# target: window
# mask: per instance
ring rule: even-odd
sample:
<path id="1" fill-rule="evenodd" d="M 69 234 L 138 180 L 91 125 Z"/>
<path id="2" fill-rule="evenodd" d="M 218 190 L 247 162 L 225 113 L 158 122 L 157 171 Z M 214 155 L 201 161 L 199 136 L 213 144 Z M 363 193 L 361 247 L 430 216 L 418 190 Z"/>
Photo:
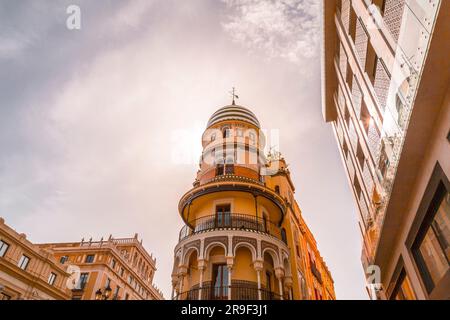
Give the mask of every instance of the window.
<path id="1" fill-rule="evenodd" d="M 127 292 L 125 295 L 125 300 L 129 300 L 129 295 Z"/>
<path id="2" fill-rule="evenodd" d="M 237 131 L 236 132 L 238 137 L 243 137 L 243 130 L 241 129 L 237 129 Z"/>
<path id="3" fill-rule="evenodd" d="M 229 138 L 231 135 L 231 129 L 227 127 L 226 126 L 223 130 L 223 138 Z"/>
<path id="4" fill-rule="evenodd" d="M 230 225 L 231 221 L 231 208 L 230 204 L 226 204 L 222 205 L 217 205 L 216 208 L 216 226 L 219 227 L 226 227 Z"/>
<path id="5" fill-rule="evenodd" d="M 0 240 L 0 257 L 4 257 L 9 247 L 9 244 L 5 242 L 2 240 Z"/>
<path id="6" fill-rule="evenodd" d="M 268 292 L 270 293 L 274 292 L 272 290 L 272 276 L 270 272 L 268 271 L 266 271 L 266 287 Z"/>
<path id="7" fill-rule="evenodd" d="M 350 9 L 350 15 L 349 30 L 349 34 L 353 41 L 353 43 L 355 43 L 356 33 L 356 25 L 357 17 L 355 12 L 353 8 L 353 6 L 351 6 Z"/>
<path id="8" fill-rule="evenodd" d="M 277 184 L 275 187 L 275 192 L 278 194 L 280 194 L 280 188 Z"/>
<path id="9" fill-rule="evenodd" d="M 378 58 L 374 49 L 372 45 L 369 40 L 368 44 L 366 58 L 366 63 L 365 70 L 369 78 L 373 85 L 375 78 L 376 70 Z"/>
<path id="10" fill-rule="evenodd" d="M 68 261 L 68 256 L 62 256 L 60 259 L 60 263 L 63 264 Z"/>
<path id="11" fill-rule="evenodd" d="M 85 263 L 93 263 L 95 256 L 96 255 L 87 255 L 85 261 Z"/>
<path id="12" fill-rule="evenodd" d="M 349 156 L 348 155 L 349 149 L 347 144 L 345 140 L 343 142 L 343 152 L 345 157 Z"/>
<path id="13" fill-rule="evenodd" d="M 362 191 L 359 181 L 357 177 L 355 177 L 354 186 L 356 195 L 359 200 Z"/>
<path id="14" fill-rule="evenodd" d="M 217 300 L 224 300 L 228 299 L 228 269 L 226 264 L 214 264 L 213 267 L 213 272 L 212 276 L 213 282 L 213 288 L 212 293 L 211 291 L 212 297 L 210 298 Z"/>
<path id="15" fill-rule="evenodd" d="M 219 176 L 224 174 L 224 165 L 222 164 L 218 164 L 216 167 L 216 176 Z"/>
<path id="16" fill-rule="evenodd" d="M 450 194 L 442 182 L 438 188 L 436 193 L 433 198 L 429 207 L 427 214 L 412 248 L 413 253 L 421 275 L 427 290 L 429 294 L 449 272 L 450 266 Z"/>
<path id="17" fill-rule="evenodd" d="M 380 155 L 379 165 L 379 169 L 381 176 L 382 179 L 384 179 L 387 173 L 388 167 L 389 169 L 390 162 L 386 153 L 384 144 L 382 142 L 382 147 Z"/>
<path id="18" fill-rule="evenodd" d="M 48 279 L 48 283 L 51 285 L 55 285 L 54 284 L 56 280 L 57 275 L 55 273 L 51 272 Z"/>
<path id="19" fill-rule="evenodd" d="M 302 257 L 301 256 L 300 248 L 298 244 L 295 245 L 296 249 L 296 253 L 298 257 Z"/>
<path id="20" fill-rule="evenodd" d="M 365 158 L 364 153 L 363 151 L 360 143 L 359 142 L 357 148 L 357 152 L 356 156 L 360 165 L 361 169 L 362 171 L 364 167 Z"/>
<path id="21" fill-rule="evenodd" d="M 353 75 L 351 67 L 347 62 L 347 70 L 346 81 L 348 85 L 351 91 L 353 79 Z"/>
<path id="22" fill-rule="evenodd" d="M 386 0 L 373 0 L 373 4 L 375 4 L 379 9 L 380 10 L 380 14 L 383 15 L 385 8 L 385 6 Z"/>
<path id="23" fill-rule="evenodd" d="M 250 131 L 249 136 L 250 140 L 253 142 L 255 142 L 255 134 L 251 132 Z"/>
<path id="24" fill-rule="evenodd" d="M 360 117 L 361 123 L 363 127 L 367 135 L 369 130 L 370 125 L 373 121 L 369 111 L 368 110 L 367 106 L 363 100 L 361 104 L 361 113 Z"/>
<path id="25" fill-rule="evenodd" d="M 348 128 L 349 125 L 350 123 L 350 113 L 348 107 L 346 107 L 345 110 L 344 118 Z"/>
<path id="26" fill-rule="evenodd" d="M 77 286 L 77 288 L 83 290 L 88 281 L 89 273 L 81 273 L 80 276 Z"/>
<path id="27" fill-rule="evenodd" d="M 211 141 L 214 141 L 216 139 L 216 135 L 214 132 L 211 136 Z"/>
<path id="28" fill-rule="evenodd" d="M 117 300 L 119 295 L 120 290 L 120 286 L 116 286 L 113 297 L 113 300 Z"/>
<path id="29" fill-rule="evenodd" d="M 317 300 L 323 300 L 321 292 L 321 290 L 315 287 L 314 289 L 315 295 Z"/>
<path id="30" fill-rule="evenodd" d="M 391 296 L 391 300 L 416 300 L 416 298 L 410 282 L 409 278 L 404 270 L 401 271 L 397 284 Z"/>
<path id="31" fill-rule="evenodd" d="M 21 270 L 26 270 L 27 267 L 29 263 L 30 259 L 30 258 L 25 255 L 22 255 L 20 259 L 18 264 L 19 268 L 23 269 Z"/>
<path id="32" fill-rule="evenodd" d="M 107 278 L 107 280 L 105 284 L 105 288 L 106 288 L 110 287 L 111 283 L 111 279 L 109 278 Z"/>
<path id="33" fill-rule="evenodd" d="M 298 270 L 298 276 L 300 284 L 301 294 L 301 299 L 304 300 L 308 299 L 308 295 L 306 281 L 304 277 L 301 272 L 301 271 Z"/>
<path id="34" fill-rule="evenodd" d="M 112 259 L 111 264 L 111 268 L 114 269 L 116 265 L 116 260 L 114 259 Z"/>
<path id="35" fill-rule="evenodd" d="M 124 269 L 122 266 L 120 269 L 120 276 L 123 277 L 124 273 Z"/>

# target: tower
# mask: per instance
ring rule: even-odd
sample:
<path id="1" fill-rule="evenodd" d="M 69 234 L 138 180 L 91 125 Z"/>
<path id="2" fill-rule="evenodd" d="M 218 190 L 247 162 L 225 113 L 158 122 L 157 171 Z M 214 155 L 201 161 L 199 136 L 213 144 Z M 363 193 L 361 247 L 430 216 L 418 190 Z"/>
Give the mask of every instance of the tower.
<path id="1" fill-rule="evenodd" d="M 264 151 L 266 140 L 255 114 L 246 108 L 235 104 L 233 91 L 233 103 L 218 110 L 211 116 L 202 137 L 203 150 L 193 188 L 181 197 L 178 208 L 185 225 L 179 233 L 179 241 L 174 250 L 174 265 L 172 275 L 172 298 L 181 300 L 214 299 L 224 300 L 313 299 L 334 299 L 333 283 L 329 272 L 317 251 L 314 239 L 301 216 L 300 210 L 293 197 L 294 188 L 285 161 L 279 156 L 266 157 Z"/>

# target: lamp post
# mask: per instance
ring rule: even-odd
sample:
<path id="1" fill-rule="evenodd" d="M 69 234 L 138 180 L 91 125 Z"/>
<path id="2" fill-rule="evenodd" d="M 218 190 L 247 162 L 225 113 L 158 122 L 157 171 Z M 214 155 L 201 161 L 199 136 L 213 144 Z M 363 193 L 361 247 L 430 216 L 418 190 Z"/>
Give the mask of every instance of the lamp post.
<path id="1" fill-rule="evenodd" d="M 112 290 L 109 285 L 104 289 L 104 294 L 101 289 L 98 289 L 95 294 L 95 300 L 108 300 L 111 294 Z"/>

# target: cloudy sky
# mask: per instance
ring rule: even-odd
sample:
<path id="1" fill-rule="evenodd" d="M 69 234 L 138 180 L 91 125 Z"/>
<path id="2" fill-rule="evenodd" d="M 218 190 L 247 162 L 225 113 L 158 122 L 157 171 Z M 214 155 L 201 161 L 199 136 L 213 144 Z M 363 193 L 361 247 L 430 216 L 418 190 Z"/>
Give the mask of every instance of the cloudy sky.
<path id="1" fill-rule="evenodd" d="M 182 222 L 177 211 L 178 200 L 193 184 L 201 148 L 201 134 L 210 115 L 220 107 L 230 103 L 228 92 L 235 85 L 240 96 L 239 103 L 254 111 L 264 128 L 280 130 L 279 148 L 289 163 L 296 189 L 296 195 L 306 220 L 318 241 L 319 248 L 334 277 L 337 297 L 341 299 L 367 299 L 360 260 L 361 244 L 352 198 L 331 128 L 321 119 L 320 92 L 320 39 L 319 0 L 258 1 L 254 0 L 172 0 L 26 1 L 0 0 L 0 215 L 17 231 L 26 233 L 32 242 L 79 241 L 82 237 L 98 239 L 111 233 L 118 237 L 132 236 L 136 232 L 143 238 L 145 247 L 157 257 L 156 283 L 169 298 L 173 251 Z M 81 30 L 70 30 L 66 27 L 67 7 L 72 4 L 81 7 Z"/>

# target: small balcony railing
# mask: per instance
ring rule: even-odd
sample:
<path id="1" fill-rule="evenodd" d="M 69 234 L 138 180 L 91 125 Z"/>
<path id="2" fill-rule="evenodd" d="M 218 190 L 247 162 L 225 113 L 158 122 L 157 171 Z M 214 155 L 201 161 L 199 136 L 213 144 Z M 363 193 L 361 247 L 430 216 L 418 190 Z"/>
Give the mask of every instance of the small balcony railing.
<path id="1" fill-rule="evenodd" d="M 259 300 L 259 296 L 262 300 L 281 300 L 281 295 L 270 291 L 266 289 L 258 289 L 257 287 L 249 286 L 234 285 L 230 286 L 213 286 L 209 285 L 202 288 L 194 288 L 188 291 L 181 293 L 174 297 L 174 300 L 228 300 L 230 295 L 231 300 Z"/>
<path id="2" fill-rule="evenodd" d="M 192 235 L 208 231 L 215 230 L 229 229 L 230 230 L 243 230 L 264 233 L 272 236 L 284 241 L 280 228 L 272 222 L 263 218 L 245 214 L 231 213 L 223 213 L 216 215 L 212 215 L 206 216 L 190 221 L 190 226 L 186 225 L 180 230 L 179 237 L 179 241 L 180 241 Z"/>

